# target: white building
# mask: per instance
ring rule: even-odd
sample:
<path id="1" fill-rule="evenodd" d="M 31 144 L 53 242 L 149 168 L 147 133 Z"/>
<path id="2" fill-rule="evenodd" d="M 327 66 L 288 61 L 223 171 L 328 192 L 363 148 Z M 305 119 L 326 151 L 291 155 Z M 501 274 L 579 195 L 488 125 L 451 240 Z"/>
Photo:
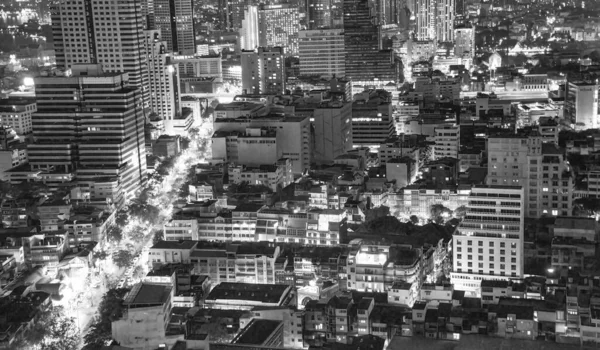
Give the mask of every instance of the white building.
<path id="1" fill-rule="evenodd" d="M 578 129 L 593 129 L 598 128 L 600 124 L 598 118 L 598 95 L 599 85 L 595 83 L 579 81 L 568 82 L 567 95 L 565 99 L 564 116 L 566 120 Z"/>
<path id="2" fill-rule="evenodd" d="M 170 55 L 167 51 L 166 41 L 163 41 L 159 30 L 150 30 L 145 32 L 147 51 L 147 55 L 149 84 L 150 108 L 154 112 L 164 121 L 165 133 L 169 135 L 174 135 L 173 124 L 173 120 L 181 114 L 181 105 L 179 89 L 179 76 L 177 66 L 170 61 Z"/>
<path id="3" fill-rule="evenodd" d="M 244 12 L 244 18 L 242 21 L 242 26 L 240 29 L 241 50 L 255 50 L 259 45 L 258 15 L 258 6 L 248 5 Z"/>
<path id="4" fill-rule="evenodd" d="M 460 146 L 460 127 L 457 125 L 443 125 L 445 126 L 436 127 L 434 130 L 434 134 L 433 141 L 435 142 L 434 149 L 434 158 L 438 159 L 446 157 L 457 158 L 458 160 L 458 153 Z"/>
<path id="5" fill-rule="evenodd" d="M 31 117 L 33 113 L 37 111 L 37 107 L 35 99 L 16 98 L 0 99 L 0 121 L 1 125 L 8 126 L 12 128 L 18 135 L 24 135 L 32 132 L 32 121 Z"/>
<path id="6" fill-rule="evenodd" d="M 473 295 L 481 296 L 481 280 L 507 280 L 511 278 L 519 278 L 523 276 L 524 263 L 523 259 L 524 225 L 524 195 L 522 187 L 514 186 L 478 185 L 472 189 L 467 208 L 467 214 L 456 230 L 453 236 L 453 271 L 451 275 L 451 281 L 456 290 L 465 290 Z"/>
<path id="7" fill-rule="evenodd" d="M 241 165 L 230 164 L 228 169 L 229 181 L 230 184 L 234 183 L 238 184 L 242 182 L 247 182 L 252 185 L 261 185 L 269 188 L 274 192 L 284 188 L 294 181 L 290 159 L 285 159 L 280 159 L 274 164 L 263 164 L 259 166 L 253 167 Z"/>

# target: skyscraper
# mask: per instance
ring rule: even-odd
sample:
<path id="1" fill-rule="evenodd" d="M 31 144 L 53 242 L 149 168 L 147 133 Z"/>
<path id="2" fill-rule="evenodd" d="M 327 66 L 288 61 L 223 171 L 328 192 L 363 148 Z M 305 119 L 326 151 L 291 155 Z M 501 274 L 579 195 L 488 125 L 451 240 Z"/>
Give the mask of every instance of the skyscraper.
<path id="1" fill-rule="evenodd" d="M 316 30 L 299 31 L 299 52 L 300 76 L 334 76 L 341 77 L 345 76 L 345 51 L 343 29 L 320 29 Z"/>
<path id="2" fill-rule="evenodd" d="M 155 28 L 160 30 L 162 37 L 167 43 L 168 50 L 180 54 L 189 55 L 195 53 L 195 38 L 193 18 L 193 8 L 191 0 L 154 0 L 154 22 Z"/>
<path id="3" fill-rule="evenodd" d="M 172 125 L 172 121 L 177 115 L 181 113 L 181 105 L 179 89 L 179 77 L 177 64 L 172 62 L 170 53 L 168 53 L 166 42 L 161 40 L 161 34 L 159 30 L 149 30 L 145 32 L 150 89 L 150 107 L 164 122 L 166 134 L 173 134 Z"/>
<path id="4" fill-rule="evenodd" d="M 467 208 L 467 214 L 453 235 L 453 271 L 451 275 L 451 282 L 457 290 L 465 290 L 477 296 L 481 296 L 481 280 L 507 280 L 511 278 L 522 278 L 524 271 L 524 192 L 521 186 L 490 186 L 478 185 L 473 188 L 469 197 Z"/>
<path id="5" fill-rule="evenodd" d="M 261 5 L 259 12 L 259 45 L 262 47 L 281 47 L 285 48 L 285 56 L 292 56 L 297 55 L 298 51 L 299 12 L 298 8 L 287 4 L 281 4 L 277 5 Z"/>
<path id="6" fill-rule="evenodd" d="M 437 40 L 437 42 L 454 42 L 454 36 L 455 0 L 416 0 L 416 39 L 420 41 Z"/>
<path id="7" fill-rule="evenodd" d="M 124 72 L 128 73 L 130 84 L 140 88 L 147 107 L 148 79 L 143 31 L 145 23 L 140 0 L 60 0 L 52 6 L 51 12 L 53 37 L 56 54 L 57 66 L 68 70 L 75 64 L 82 63 L 101 64 L 104 72 Z"/>
<path id="8" fill-rule="evenodd" d="M 79 184 L 89 184 L 109 178 L 117 178 L 124 192 L 128 195 L 132 195 L 146 182 L 146 161 L 144 131 L 144 119 L 140 101 L 142 97 L 138 88 L 128 86 L 128 73 L 104 73 L 100 64 L 75 64 L 71 66 L 72 75 L 39 77 L 35 79 L 35 88 L 38 110 L 32 117 L 34 143 L 28 145 L 29 160 L 32 169 L 51 171 L 54 175 L 69 179 L 75 178 Z"/>
<path id="9" fill-rule="evenodd" d="M 398 77 L 398 72 L 393 54 L 391 50 L 380 50 L 380 46 L 379 29 L 368 0 L 348 0 L 344 2 L 344 38 L 346 54 L 345 61 L 345 70 L 346 78 L 350 79 L 354 82 L 365 82 L 370 83 L 376 80 L 382 82 L 397 81 Z"/>
<path id="10" fill-rule="evenodd" d="M 242 78 L 242 89 L 249 94 L 282 94 L 285 89 L 285 76 L 283 52 L 283 48 L 280 47 L 268 48 L 259 47 L 257 51 L 243 51 L 241 56 Z"/>
<path id="11" fill-rule="evenodd" d="M 256 49 L 259 45 L 259 44 L 258 6 L 247 6 L 244 13 L 244 17 L 240 31 L 241 49 L 244 50 L 252 50 Z"/>

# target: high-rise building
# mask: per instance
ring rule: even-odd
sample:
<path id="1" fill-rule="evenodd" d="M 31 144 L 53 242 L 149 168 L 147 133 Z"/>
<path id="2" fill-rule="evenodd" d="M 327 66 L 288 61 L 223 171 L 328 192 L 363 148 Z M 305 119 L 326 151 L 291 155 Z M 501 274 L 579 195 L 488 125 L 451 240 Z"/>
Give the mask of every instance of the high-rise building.
<path id="1" fill-rule="evenodd" d="M 522 186 L 524 190 L 524 206 L 523 211 L 526 217 L 538 218 L 542 216 L 566 216 L 571 215 L 572 209 L 573 176 L 563 151 L 553 142 L 548 142 L 548 138 L 537 130 L 533 130 L 529 135 L 522 132 L 517 134 L 511 133 L 492 135 L 488 138 L 488 172 L 487 183 L 491 185 L 499 185 Z"/>
<path id="2" fill-rule="evenodd" d="M 340 28 L 342 23 L 342 1 L 338 0 L 307 0 L 307 12 L 306 14 L 307 18 L 306 22 L 309 30 L 328 28 Z"/>
<path id="3" fill-rule="evenodd" d="M 398 73 L 397 66 L 392 51 L 388 50 L 380 50 L 379 28 L 375 23 L 376 20 L 368 0 L 346 0 L 343 5 L 343 10 L 344 18 L 343 22 L 344 30 L 344 38 L 346 54 L 345 61 L 345 71 L 346 77 L 356 83 L 360 82 L 371 83 L 376 80 L 382 83 L 398 80 Z"/>
<path id="4" fill-rule="evenodd" d="M 242 90 L 249 94 L 282 94 L 285 89 L 285 67 L 283 55 L 284 48 L 279 47 L 267 48 L 259 47 L 258 50 L 248 51 L 243 51 L 241 56 L 242 78 Z"/>
<path id="5" fill-rule="evenodd" d="M 78 184 L 91 186 L 98 181 L 102 182 L 109 178 L 117 178 L 125 194 L 132 195 L 146 182 L 146 161 L 144 131 L 144 119 L 141 102 L 142 96 L 139 89 L 128 86 L 128 73 L 104 73 L 100 64 L 92 65 L 75 65 L 71 65 L 72 75 L 60 76 L 48 76 L 35 78 L 35 90 L 38 107 L 32 118 L 34 143 L 28 145 L 29 159 L 32 170 L 37 169 L 51 172 L 55 176 L 62 174 L 65 179 L 76 178 Z"/>
<path id="6" fill-rule="evenodd" d="M 276 5 L 261 5 L 259 12 L 259 45 L 263 47 L 285 47 L 285 56 L 296 56 L 298 53 L 298 33 L 300 25 L 299 22 L 299 8 L 287 4 L 280 4 Z"/>
<path id="7" fill-rule="evenodd" d="M 475 29 L 469 24 L 459 26 L 455 27 L 454 32 L 455 45 L 454 48 L 454 55 L 458 57 L 463 57 L 466 53 L 471 59 L 474 55 L 475 47 Z"/>
<path id="8" fill-rule="evenodd" d="M 334 76 L 341 77 L 345 76 L 345 51 L 343 29 L 320 29 L 316 30 L 299 31 L 299 52 L 300 76 L 325 76 L 329 77 Z"/>
<path id="9" fill-rule="evenodd" d="M 456 230 L 453 235 L 453 271 L 451 275 L 451 281 L 456 290 L 464 290 L 475 296 L 481 296 L 481 280 L 507 280 L 511 278 L 523 278 L 524 268 L 524 192 L 521 186 L 496 186 L 476 185 L 471 191 L 467 206 L 467 214 Z"/>
<path id="10" fill-rule="evenodd" d="M 352 105 L 352 135 L 353 147 L 366 147 L 377 148 L 384 142 L 395 135 L 395 126 L 392 111 L 391 96 L 387 91 L 378 90 L 371 92 L 366 92 L 359 95 L 355 95 L 355 100 Z"/>
<path id="11" fill-rule="evenodd" d="M 173 129 L 172 120 L 181 113 L 181 105 L 179 88 L 179 78 L 177 65 L 171 61 L 170 53 L 167 50 L 167 43 L 161 40 L 161 34 L 160 30 L 150 30 L 145 31 L 150 89 L 150 107 L 164 122 L 166 134 L 173 134 Z"/>
<path id="12" fill-rule="evenodd" d="M 416 39 L 420 41 L 435 40 L 438 42 L 454 42 L 454 28 L 455 6 L 454 0 L 416 0 Z"/>
<path id="13" fill-rule="evenodd" d="M 195 53 L 195 38 L 193 18 L 193 8 L 191 0 L 153 0 L 154 4 L 154 22 L 155 28 L 160 30 L 162 37 L 167 43 L 168 50 L 176 53 L 188 55 Z"/>
<path id="14" fill-rule="evenodd" d="M 259 45 L 258 6 L 247 6 L 244 12 L 244 20 L 243 18 L 240 31 L 241 49 L 244 50 L 255 50 Z"/>
<path id="15" fill-rule="evenodd" d="M 351 150 L 353 145 L 352 136 L 352 103 L 348 102 L 330 102 L 315 109 L 313 114 L 314 122 L 314 161 L 329 164 L 333 162 L 335 158 L 346 153 Z"/>
<path id="16" fill-rule="evenodd" d="M 51 12 L 53 38 L 56 55 L 57 66 L 68 70 L 75 64 L 102 64 L 103 72 L 118 73 L 123 72 L 128 73 L 130 84 L 141 89 L 146 107 L 148 103 L 148 77 L 143 32 L 145 23 L 141 9 L 141 0 L 61 0 L 53 4 Z"/>
<path id="17" fill-rule="evenodd" d="M 596 81 L 568 81 L 567 94 L 565 99 L 564 114 L 565 119 L 576 128 L 581 129 L 595 129 L 600 127 L 600 123 L 598 113 L 598 93 L 600 86 Z"/>

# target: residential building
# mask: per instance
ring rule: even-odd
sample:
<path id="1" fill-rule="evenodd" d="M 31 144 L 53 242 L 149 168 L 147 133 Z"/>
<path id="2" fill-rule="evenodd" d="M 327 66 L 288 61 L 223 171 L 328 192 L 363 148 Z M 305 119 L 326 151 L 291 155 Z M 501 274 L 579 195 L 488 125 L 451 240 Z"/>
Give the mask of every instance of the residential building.
<path id="1" fill-rule="evenodd" d="M 27 210 L 29 205 L 24 201 L 20 201 L 12 199 L 3 199 L 0 208 L 2 216 L 2 223 L 3 227 L 7 228 L 14 227 L 28 227 L 30 222 L 29 216 Z"/>
<path id="2" fill-rule="evenodd" d="M 378 153 L 380 164 L 385 165 L 390 160 L 394 158 L 401 158 L 407 156 L 417 162 L 419 159 L 420 141 L 425 141 L 417 135 L 407 135 L 401 134 L 401 135 L 390 138 L 380 145 Z"/>
<path id="3" fill-rule="evenodd" d="M 543 142 L 547 139 L 536 130 L 532 130 L 530 134 L 522 132 L 491 135 L 488 139 L 488 172 L 487 183 L 491 185 L 499 185 L 520 186 L 524 187 L 524 208 L 526 216 L 536 218 L 543 215 L 566 216 L 571 214 L 572 206 L 573 177 L 570 166 L 565 160 L 564 152 L 554 142 Z"/>
<path id="4" fill-rule="evenodd" d="M 154 24 L 156 29 L 160 30 L 162 38 L 167 42 L 167 51 L 185 55 L 190 55 L 195 53 L 195 36 L 193 16 L 193 4 L 191 0 L 153 0 L 154 18 Z"/>
<path id="5" fill-rule="evenodd" d="M 165 265 L 171 263 L 190 263 L 190 254 L 198 243 L 197 241 L 159 241 L 149 249 L 148 263 L 150 267 Z"/>
<path id="6" fill-rule="evenodd" d="M 67 70 L 76 64 L 101 64 L 104 72 L 117 73 L 128 73 L 129 79 L 127 83 L 138 88 L 144 103 L 144 107 L 148 105 L 148 77 L 143 30 L 146 22 L 140 10 L 143 1 L 137 0 L 111 0 L 107 2 L 100 0 L 62 0 L 53 4 L 51 13 L 53 41 L 56 54 L 57 67 Z"/>
<path id="7" fill-rule="evenodd" d="M 259 284 L 237 283 L 222 282 L 214 287 L 204 301 L 205 308 L 220 309 L 229 309 L 250 310 L 256 307 L 279 307 L 289 305 L 293 298 L 292 286 L 288 285 L 272 284 Z"/>
<path id="8" fill-rule="evenodd" d="M 418 168 L 417 162 L 409 156 L 402 157 L 394 158 L 388 160 L 385 165 L 386 175 L 386 180 L 390 182 L 394 182 L 395 187 L 399 189 L 407 186 L 411 184 L 416 180 Z"/>
<path id="9" fill-rule="evenodd" d="M 298 32 L 300 27 L 299 20 L 299 8 L 290 4 L 260 5 L 258 13 L 259 33 L 259 47 L 279 47 L 286 48 L 281 50 L 281 54 L 286 56 L 297 56 L 298 52 Z"/>
<path id="10" fill-rule="evenodd" d="M 420 41 L 431 40 L 437 40 L 437 42 L 454 42 L 454 28 L 455 6 L 454 0 L 417 0 L 415 9 L 416 23 L 416 39 Z"/>
<path id="11" fill-rule="evenodd" d="M 564 118 L 572 125 L 576 128 L 581 130 L 598 128 L 600 125 L 598 118 L 598 96 L 599 86 L 597 82 L 577 81 L 569 81 L 567 87 L 567 94 L 565 98 L 564 111 Z"/>
<path id="12" fill-rule="evenodd" d="M 28 145 L 29 162 L 33 170 L 41 170 L 54 174 L 76 174 L 80 184 L 88 184 L 108 178 L 118 178 L 125 193 L 132 196 L 146 181 L 146 165 L 144 127 L 144 119 L 140 102 L 142 97 L 138 88 L 124 87 L 128 81 L 128 74 L 105 73 L 99 65 L 72 65 L 72 76 L 57 76 L 37 77 L 35 81 L 38 111 L 32 116 L 34 143 Z M 107 103 L 112 108 L 106 109 Z"/>
<path id="13" fill-rule="evenodd" d="M 456 230 L 453 236 L 453 269 L 451 275 L 451 281 L 456 290 L 464 290 L 477 296 L 481 296 L 481 281 L 489 279 L 494 280 L 507 280 L 511 278 L 521 278 L 524 273 L 524 201 L 525 193 L 521 186 L 477 185 L 472 188 L 467 207 L 467 214 Z"/>
<path id="14" fill-rule="evenodd" d="M 346 53 L 345 64 L 345 77 L 350 80 L 355 84 L 385 84 L 389 82 L 397 82 L 399 75 L 398 67 L 391 50 L 380 50 L 379 28 L 374 17 L 378 16 L 371 8 L 371 3 L 367 0 L 350 0 L 343 2 L 343 18 L 344 40 Z"/>
<path id="15" fill-rule="evenodd" d="M 554 118 L 559 118 L 559 107 L 546 103 L 535 102 L 533 103 L 519 103 L 516 107 L 517 120 L 518 126 L 536 125 L 545 119 Z"/>
<path id="16" fill-rule="evenodd" d="M 32 266 L 41 265 L 47 268 L 48 274 L 53 275 L 57 272 L 59 263 L 67 254 L 69 250 L 69 241 L 65 230 L 53 232 L 52 234 L 46 234 L 40 239 L 32 239 L 29 248 L 28 261 Z"/>
<path id="17" fill-rule="evenodd" d="M 162 39 L 160 30 L 145 31 L 147 52 L 147 56 L 149 83 L 150 109 L 163 121 L 166 135 L 174 135 L 173 124 L 173 120 L 181 115 L 181 101 L 180 99 L 178 67 L 170 60 L 170 55 L 167 51 L 167 44 Z"/>
<path id="18" fill-rule="evenodd" d="M 282 47 L 273 47 L 267 48 L 259 46 L 258 50 L 248 51 L 242 51 L 241 57 L 242 75 L 242 89 L 248 94 L 283 94 L 285 90 L 285 73 L 284 50 Z"/>
<path id="19" fill-rule="evenodd" d="M 467 189 L 453 187 L 443 188 L 430 188 L 418 185 L 412 185 L 402 189 L 403 195 L 404 209 L 408 215 L 416 215 L 420 217 L 429 217 L 431 213 L 431 206 L 439 204 L 453 211 L 462 206 L 465 206 L 468 202 L 468 196 L 471 188 Z"/>
<path id="20" fill-rule="evenodd" d="M 557 217 L 552 228 L 553 237 L 551 242 L 552 254 L 551 266 L 555 269 L 561 269 L 567 271 L 571 269 L 575 269 L 581 271 L 592 271 L 595 262 L 596 246 L 599 240 L 600 228 L 600 224 L 592 218 L 578 217 Z"/>
<path id="21" fill-rule="evenodd" d="M 167 284 L 159 284 L 140 282 L 133 287 L 126 295 L 123 302 L 124 310 L 123 315 L 118 319 L 112 322 L 112 338 L 116 340 L 121 346 L 137 348 L 155 348 L 165 342 L 167 329 L 169 323 L 172 307 L 171 303 L 173 287 Z"/>
<path id="22" fill-rule="evenodd" d="M 32 114 L 37 111 L 37 107 L 35 99 L 23 98 L 9 98 L 0 100 L 0 121 L 1 125 L 10 127 L 19 135 L 26 135 L 32 133 Z"/>
<path id="23" fill-rule="evenodd" d="M 345 52 L 344 33 L 342 29 L 315 29 L 313 30 L 303 30 L 299 31 L 299 44 L 300 76 L 310 76 L 345 77 Z"/>
<path id="24" fill-rule="evenodd" d="M 186 85 L 194 86 L 194 84 L 197 80 L 199 84 L 209 78 L 215 78 L 215 81 L 221 82 L 223 78 L 222 58 L 221 54 L 208 54 L 206 55 L 174 55 L 169 58 L 173 61 L 172 62 L 179 65 L 179 70 L 181 85 Z M 185 91 L 192 91 L 195 89 L 189 88 Z"/>
<path id="25" fill-rule="evenodd" d="M 449 157 L 458 159 L 458 155 L 460 146 L 460 125 L 445 125 L 434 128 L 434 135 L 433 140 L 435 143 L 433 147 L 433 151 L 434 159 L 439 159 Z"/>
<path id="26" fill-rule="evenodd" d="M 466 56 L 472 59 L 475 53 L 475 29 L 472 25 L 468 24 L 460 25 L 454 28 L 454 55 L 458 57 L 464 57 Z"/>
<path id="27" fill-rule="evenodd" d="M 275 192 L 279 191 L 292 183 L 294 179 L 292 169 L 291 163 L 289 159 L 280 159 L 274 164 L 264 164 L 256 167 L 243 165 L 230 164 L 228 169 L 229 183 L 232 184 L 238 184 L 242 182 L 247 182 L 252 185 L 261 185 L 266 187 Z"/>
<path id="28" fill-rule="evenodd" d="M 423 275 L 422 250 L 403 245 L 373 245 L 365 243 L 351 249 L 347 261 L 348 289 L 353 290 L 371 292 L 384 292 L 390 290 L 395 283 L 402 281 L 412 284 L 418 292 L 423 282 Z"/>

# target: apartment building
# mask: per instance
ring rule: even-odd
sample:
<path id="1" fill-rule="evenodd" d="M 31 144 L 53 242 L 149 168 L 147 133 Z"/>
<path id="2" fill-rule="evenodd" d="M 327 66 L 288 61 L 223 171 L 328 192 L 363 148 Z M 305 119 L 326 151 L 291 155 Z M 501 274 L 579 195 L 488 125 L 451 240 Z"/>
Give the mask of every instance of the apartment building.
<path id="1" fill-rule="evenodd" d="M 444 125 L 442 126 L 434 128 L 434 133 L 433 140 L 435 144 L 433 148 L 434 159 L 439 159 L 447 157 L 458 158 L 458 154 L 460 147 L 460 125 Z"/>
<path id="2" fill-rule="evenodd" d="M 523 246 L 524 238 L 524 190 L 521 186 L 477 185 L 472 189 L 467 206 L 467 214 L 456 230 L 453 237 L 453 269 L 451 275 L 451 280 L 457 290 L 464 290 L 476 296 L 481 296 L 481 281 L 485 279 L 498 280 L 507 280 L 512 277 L 521 278 L 524 272 L 524 250 Z"/>
<path id="3" fill-rule="evenodd" d="M 487 183 L 491 185 L 523 186 L 525 196 L 524 207 L 526 217 L 538 218 L 543 215 L 556 216 L 566 216 L 571 215 L 574 178 L 569 165 L 562 149 L 552 142 L 545 142 L 547 139 L 534 129 L 530 134 L 521 133 L 515 134 L 491 135 L 488 139 L 488 172 Z"/>
<path id="4" fill-rule="evenodd" d="M 293 176 L 291 163 L 289 159 L 280 159 L 274 164 L 265 164 L 258 166 L 250 166 L 230 164 L 228 168 L 229 184 L 238 184 L 242 182 L 246 182 L 252 185 L 261 185 L 270 189 L 274 192 L 277 192 L 284 188 L 293 182 Z"/>
<path id="5" fill-rule="evenodd" d="M 35 99 L 25 98 L 9 98 L 0 100 L 0 121 L 1 125 L 10 127 L 19 135 L 26 135 L 32 133 L 32 114 L 37 111 L 37 107 Z"/>

